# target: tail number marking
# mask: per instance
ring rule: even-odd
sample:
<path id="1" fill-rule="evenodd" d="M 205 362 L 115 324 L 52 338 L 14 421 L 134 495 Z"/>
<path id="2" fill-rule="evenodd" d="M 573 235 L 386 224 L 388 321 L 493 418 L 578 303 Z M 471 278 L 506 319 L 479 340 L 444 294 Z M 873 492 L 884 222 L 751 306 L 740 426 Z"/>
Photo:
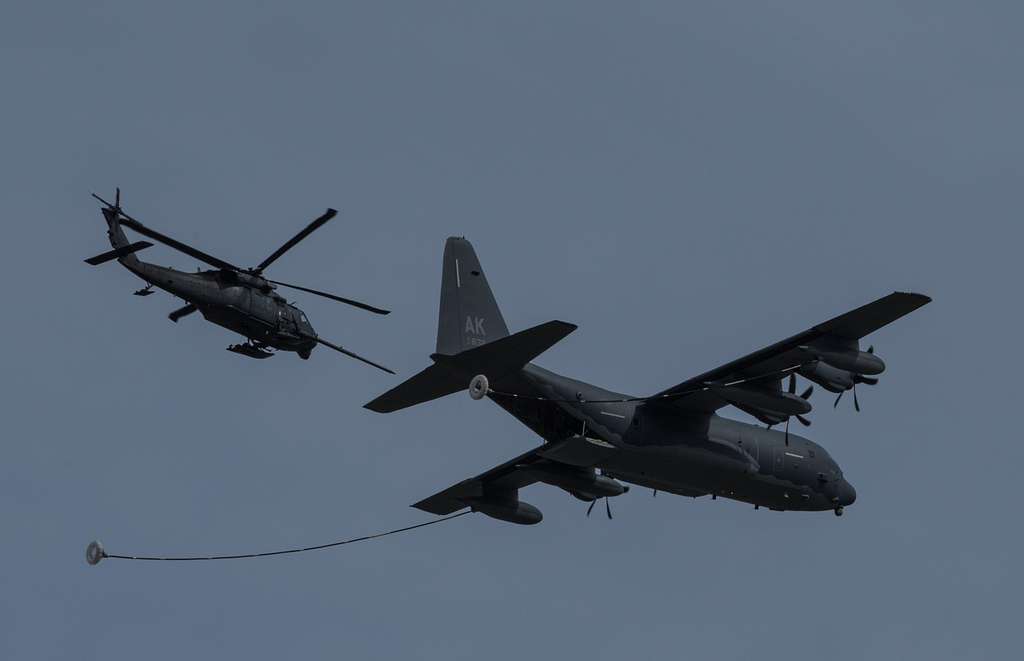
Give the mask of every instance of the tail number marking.
<path id="1" fill-rule="evenodd" d="M 484 336 L 486 335 L 483 324 L 484 322 L 484 318 L 467 316 L 465 324 L 465 332 L 473 335 Z"/>

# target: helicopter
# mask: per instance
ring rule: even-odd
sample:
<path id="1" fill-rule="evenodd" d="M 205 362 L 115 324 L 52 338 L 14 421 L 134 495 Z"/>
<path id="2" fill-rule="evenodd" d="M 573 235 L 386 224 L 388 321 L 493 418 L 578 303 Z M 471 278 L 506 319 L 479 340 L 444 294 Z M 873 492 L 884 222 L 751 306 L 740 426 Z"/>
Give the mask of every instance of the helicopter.
<path id="1" fill-rule="evenodd" d="M 390 311 L 321 291 L 269 279 L 264 276 L 264 270 L 297 244 L 334 217 L 338 212 L 330 208 L 256 266 L 251 268 L 241 268 L 149 228 L 125 212 L 121 206 L 121 195 L 118 187 L 113 205 L 94 193 L 93 197 L 103 205 L 102 212 L 108 226 L 108 236 L 113 249 L 83 261 L 94 266 L 115 260 L 148 284 L 133 295 L 149 296 L 156 287 L 186 301 L 186 305 L 170 313 L 167 317 L 174 322 L 197 311 L 208 321 L 243 335 L 248 341 L 226 347 L 229 351 L 252 358 L 264 359 L 273 355 L 274 350 L 295 352 L 301 359 L 308 359 L 313 349 L 320 344 L 391 374 L 392 370 L 318 336 L 302 311 L 275 291 L 279 287 L 294 289 L 353 306 L 376 314 L 387 315 Z M 210 265 L 215 269 L 190 273 L 141 261 L 134 253 L 154 245 L 148 241 L 129 242 L 123 228 L 129 229 Z"/>

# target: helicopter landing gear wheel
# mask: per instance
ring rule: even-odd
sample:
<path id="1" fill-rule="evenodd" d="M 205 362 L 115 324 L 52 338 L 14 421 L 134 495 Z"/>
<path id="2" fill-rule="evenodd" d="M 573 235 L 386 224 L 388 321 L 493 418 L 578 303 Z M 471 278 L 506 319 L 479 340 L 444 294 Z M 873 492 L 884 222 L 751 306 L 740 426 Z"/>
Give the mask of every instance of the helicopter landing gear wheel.
<path id="1" fill-rule="evenodd" d="M 840 505 L 835 507 L 834 512 L 835 516 L 840 517 L 844 514 L 844 509 L 842 505 Z"/>

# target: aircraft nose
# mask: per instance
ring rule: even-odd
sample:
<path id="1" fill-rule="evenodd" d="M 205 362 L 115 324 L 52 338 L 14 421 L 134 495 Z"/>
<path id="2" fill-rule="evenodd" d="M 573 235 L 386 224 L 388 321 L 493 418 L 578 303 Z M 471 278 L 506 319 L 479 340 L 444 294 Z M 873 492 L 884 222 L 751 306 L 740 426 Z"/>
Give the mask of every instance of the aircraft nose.
<path id="1" fill-rule="evenodd" d="M 839 504 L 843 506 L 849 506 L 855 502 L 857 496 L 855 488 L 850 483 L 844 479 L 840 486 L 838 496 Z"/>

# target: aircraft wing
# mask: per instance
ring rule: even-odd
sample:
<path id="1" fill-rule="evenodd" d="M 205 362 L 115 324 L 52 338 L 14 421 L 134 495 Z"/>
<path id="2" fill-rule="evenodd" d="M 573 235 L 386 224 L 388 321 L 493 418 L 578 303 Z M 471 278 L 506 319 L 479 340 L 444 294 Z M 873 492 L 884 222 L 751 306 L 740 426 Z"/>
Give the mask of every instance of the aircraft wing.
<path id="1" fill-rule="evenodd" d="M 710 382 L 725 387 L 734 382 L 749 382 L 762 377 L 780 382 L 787 372 L 814 360 L 803 348 L 855 341 L 929 303 L 932 299 L 922 294 L 895 292 L 788 338 L 692 378 L 657 394 L 649 399 L 654 402 L 662 401 L 695 413 L 709 413 L 729 404 L 720 394 L 707 387 Z"/>
<path id="2" fill-rule="evenodd" d="M 546 446 L 541 446 L 476 476 L 462 481 L 411 506 L 433 514 L 442 515 L 449 514 L 468 506 L 463 499 L 483 496 L 485 484 L 488 490 L 512 491 L 532 484 L 537 481 L 519 469 L 519 466 L 527 465 L 543 460 L 539 452 Z"/>
<path id="3" fill-rule="evenodd" d="M 537 482 L 536 473 L 523 469 L 537 463 L 552 463 L 565 466 L 590 467 L 597 465 L 602 459 L 617 451 L 614 446 L 602 440 L 579 435 L 551 443 L 547 443 L 474 477 L 462 481 L 413 505 L 413 507 L 438 515 L 450 514 L 467 506 L 465 499 L 478 498 L 486 493 L 513 492 Z"/>

